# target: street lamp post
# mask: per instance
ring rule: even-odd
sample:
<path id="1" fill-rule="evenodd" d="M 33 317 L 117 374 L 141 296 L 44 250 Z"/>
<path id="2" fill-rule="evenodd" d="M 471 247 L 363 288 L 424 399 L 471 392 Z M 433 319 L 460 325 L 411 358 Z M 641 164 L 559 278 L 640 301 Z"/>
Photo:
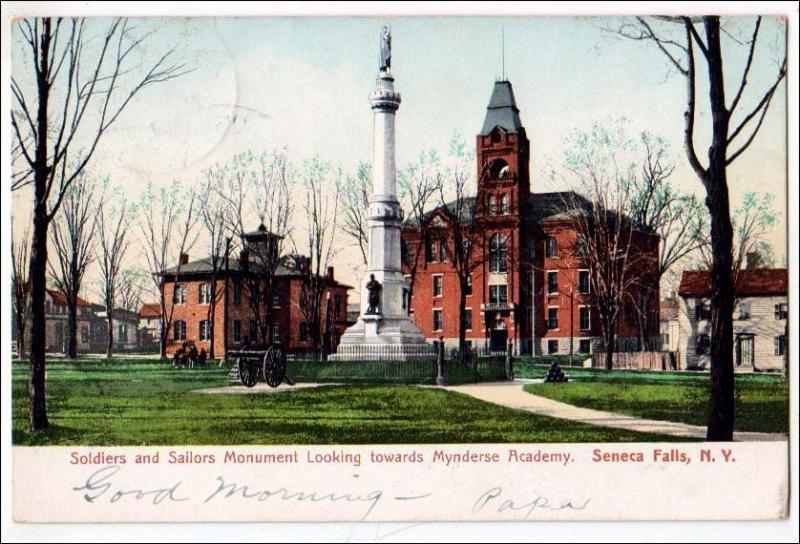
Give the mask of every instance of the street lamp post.
<path id="1" fill-rule="evenodd" d="M 573 366 L 574 340 L 574 290 L 571 285 L 569 292 L 570 300 L 570 366 Z"/>

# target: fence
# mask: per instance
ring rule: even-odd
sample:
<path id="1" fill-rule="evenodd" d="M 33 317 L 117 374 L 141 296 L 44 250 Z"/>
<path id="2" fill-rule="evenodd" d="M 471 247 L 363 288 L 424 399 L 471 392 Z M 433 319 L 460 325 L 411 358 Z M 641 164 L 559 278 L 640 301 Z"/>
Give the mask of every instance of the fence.
<path id="1" fill-rule="evenodd" d="M 612 369 L 629 370 L 673 371 L 680 369 L 680 360 L 678 352 L 616 352 L 612 354 Z M 595 352 L 592 356 L 592 368 L 606 368 L 606 352 Z"/>
<path id="2" fill-rule="evenodd" d="M 462 362 L 454 355 L 446 359 L 443 348 L 438 353 L 433 347 L 410 354 L 406 353 L 406 360 L 398 360 L 386 351 L 369 347 L 358 347 L 363 349 L 354 355 L 356 360 L 334 360 L 317 357 L 311 353 L 301 353 L 287 354 L 286 375 L 296 382 L 333 382 L 375 384 L 383 383 L 392 384 L 457 384 L 504 380 L 508 378 L 511 372 L 505 353 L 490 357 L 480 357 L 474 356 Z M 227 362 L 233 365 L 229 376 L 232 381 L 239 381 L 237 366 L 232 359 Z M 442 370 L 441 381 L 439 374 L 439 358 L 441 358 Z"/>

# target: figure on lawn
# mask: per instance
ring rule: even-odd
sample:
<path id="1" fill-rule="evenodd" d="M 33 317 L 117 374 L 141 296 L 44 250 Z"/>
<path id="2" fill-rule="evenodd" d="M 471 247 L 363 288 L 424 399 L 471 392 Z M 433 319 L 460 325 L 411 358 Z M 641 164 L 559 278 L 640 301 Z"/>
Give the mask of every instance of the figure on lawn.
<path id="1" fill-rule="evenodd" d="M 366 283 L 366 288 L 368 292 L 368 306 L 365 314 L 371 315 L 380 314 L 380 302 L 382 286 L 375 278 L 374 274 L 370 274 L 370 281 Z"/>

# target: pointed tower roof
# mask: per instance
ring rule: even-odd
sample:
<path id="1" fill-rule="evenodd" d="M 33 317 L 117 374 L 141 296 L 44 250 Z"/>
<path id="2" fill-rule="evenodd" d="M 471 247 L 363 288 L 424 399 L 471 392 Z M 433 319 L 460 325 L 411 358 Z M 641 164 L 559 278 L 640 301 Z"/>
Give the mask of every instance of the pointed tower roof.
<path id="1" fill-rule="evenodd" d="M 519 114 L 519 110 L 516 105 L 512 86 L 509 81 L 495 81 L 493 90 L 482 129 L 480 135 L 487 135 L 493 130 L 495 126 L 499 126 L 508 132 L 515 133 L 519 131 L 523 126 Z"/>

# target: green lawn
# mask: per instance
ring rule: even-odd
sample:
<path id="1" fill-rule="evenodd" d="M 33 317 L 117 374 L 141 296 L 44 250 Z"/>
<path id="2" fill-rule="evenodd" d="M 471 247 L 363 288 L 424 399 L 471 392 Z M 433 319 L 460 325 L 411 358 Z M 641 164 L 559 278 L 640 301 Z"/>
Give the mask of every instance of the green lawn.
<path id="1" fill-rule="evenodd" d="M 622 413 L 645 418 L 705 425 L 709 395 L 709 375 L 705 374 L 611 371 L 561 367 L 573 381 L 563 384 L 529 384 L 525 386 L 525 391 L 578 406 Z M 736 412 L 735 429 L 739 431 L 774 432 L 788 433 L 788 381 L 776 375 L 740 374 L 736 376 Z M 546 375 L 547 367 L 528 365 L 516 365 L 515 372 L 518 377 L 542 378 Z"/>
<path id="2" fill-rule="evenodd" d="M 674 440 L 673 438 L 607 429 L 545 417 L 488 404 L 466 396 L 441 390 L 408 386 L 336 386 L 299 390 L 273 395 L 211 395 L 192 392 L 197 389 L 227 384 L 227 369 L 174 370 L 168 364 L 141 360 L 124 360 L 107 363 L 95 360 L 81 363 L 49 362 L 47 373 L 47 391 L 51 429 L 40 433 L 30 433 L 27 428 L 27 390 L 28 368 L 23 364 L 13 365 L 13 440 L 15 444 L 36 445 L 298 444 L 433 443 L 548 442 L 604 442 Z"/>

